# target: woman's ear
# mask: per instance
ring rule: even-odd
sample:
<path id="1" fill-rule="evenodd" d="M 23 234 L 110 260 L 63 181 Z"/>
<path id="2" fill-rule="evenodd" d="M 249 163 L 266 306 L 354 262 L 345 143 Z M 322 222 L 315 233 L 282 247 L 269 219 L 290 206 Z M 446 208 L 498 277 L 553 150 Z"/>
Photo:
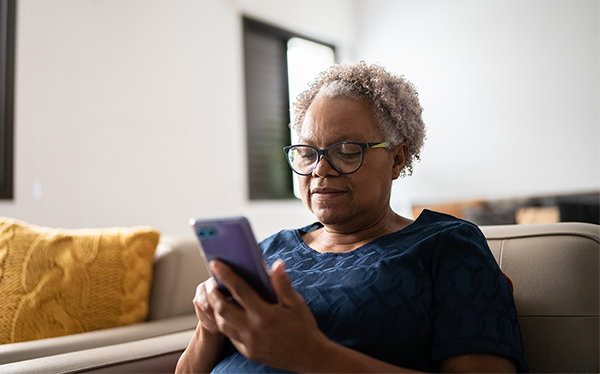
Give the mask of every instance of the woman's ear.
<path id="1" fill-rule="evenodd" d="M 393 171 L 393 179 L 395 180 L 399 177 L 402 170 L 404 166 L 407 156 L 407 148 L 404 142 L 394 148 L 393 153 L 394 160 Z"/>

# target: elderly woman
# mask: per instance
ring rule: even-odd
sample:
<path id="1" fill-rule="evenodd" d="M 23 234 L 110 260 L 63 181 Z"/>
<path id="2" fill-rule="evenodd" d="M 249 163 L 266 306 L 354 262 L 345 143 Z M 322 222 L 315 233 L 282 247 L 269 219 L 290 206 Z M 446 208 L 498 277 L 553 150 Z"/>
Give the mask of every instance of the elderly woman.
<path id="1" fill-rule="evenodd" d="M 251 287 L 222 262 L 211 262 L 211 269 L 230 290 L 237 303 L 231 303 L 218 291 L 212 278 L 199 285 L 194 302 L 199 321 L 195 334 L 178 364 L 178 372 L 354 372 L 403 372 L 426 371 L 457 372 L 507 372 L 526 371 L 520 332 L 510 285 L 497 265 L 482 234 L 475 225 L 450 216 L 425 210 L 414 222 L 397 214 L 389 207 L 392 182 L 399 177 L 411 173 L 413 164 L 419 157 L 425 134 L 417 92 L 410 83 L 378 66 L 369 66 L 363 62 L 355 65 L 337 65 L 324 72 L 298 100 L 294 127 L 299 136 L 299 144 L 284 148 L 291 167 L 298 175 L 304 203 L 319 221 L 298 230 L 284 230 L 261 242 L 266 261 L 271 267 L 270 280 L 278 298 L 278 304 L 270 304 L 262 300 Z"/>

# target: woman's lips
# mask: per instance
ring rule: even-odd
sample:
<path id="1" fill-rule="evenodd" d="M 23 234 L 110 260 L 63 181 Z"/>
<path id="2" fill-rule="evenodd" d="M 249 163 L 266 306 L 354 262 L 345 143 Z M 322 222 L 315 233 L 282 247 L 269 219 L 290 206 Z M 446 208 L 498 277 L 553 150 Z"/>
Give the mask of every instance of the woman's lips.
<path id="1" fill-rule="evenodd" d="M 311 194 L 313 198 L 320 200 L 327 200 L 336 198 L 341 196 L 346 193 L 346 191 L 333 188 L 321 187 L 317 188 L 313 188 L 311 191 Z"/>

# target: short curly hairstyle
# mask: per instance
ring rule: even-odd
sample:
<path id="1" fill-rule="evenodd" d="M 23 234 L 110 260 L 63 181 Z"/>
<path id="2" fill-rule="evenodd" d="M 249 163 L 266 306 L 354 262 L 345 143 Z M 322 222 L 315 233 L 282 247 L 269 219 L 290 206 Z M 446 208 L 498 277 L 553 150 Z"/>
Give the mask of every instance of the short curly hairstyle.
<path id="1" fill-rule="evenodd" d="M 308 89 L 300 94 L 294 104 L 295 109 L 293 127 L 296 132 L 300 133 L 307 110 L 317 96 L 331 97 L 341 97 L 356 100 L 366 100 L 372 104 L 375 121 L 383 135 L 385 140 L 395 146 L 405 141 L 407 149 L 407 157 L 401 173 L 402 177 L 412 174 L 414 160 L 419 161 L 425 138 L 425 127 L 422 117 L 423 109 L 420 104 L 416 87 L 402 76 L 394 76 L 377 64 L 369 65 L 362 61 L 356 64 L 338 64 L 321 73 Z"/>

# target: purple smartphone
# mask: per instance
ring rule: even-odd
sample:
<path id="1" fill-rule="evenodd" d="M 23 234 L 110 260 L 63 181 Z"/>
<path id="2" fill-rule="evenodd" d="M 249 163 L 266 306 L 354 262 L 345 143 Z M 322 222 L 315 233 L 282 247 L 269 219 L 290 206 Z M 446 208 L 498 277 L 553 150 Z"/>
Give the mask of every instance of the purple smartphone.
<path id="1" fill-rule="evenodd" d="M 201 244 L 201 252 L 207 264 L 214 259 L 218 259 L 226 263 L 252 286 L 262 298 L 271 303 L 278 303 L 270 283 L 265 262 L 262 256 L 262 252 L 255 239 L 249 221 L 244 217 L 229 218 L 208 220 L 199 220 L 191 219 L 190 221 L 195 233 Z M 231 299 L 231 294 L 216 276 L 215 278 L 220 291 Z"/>

